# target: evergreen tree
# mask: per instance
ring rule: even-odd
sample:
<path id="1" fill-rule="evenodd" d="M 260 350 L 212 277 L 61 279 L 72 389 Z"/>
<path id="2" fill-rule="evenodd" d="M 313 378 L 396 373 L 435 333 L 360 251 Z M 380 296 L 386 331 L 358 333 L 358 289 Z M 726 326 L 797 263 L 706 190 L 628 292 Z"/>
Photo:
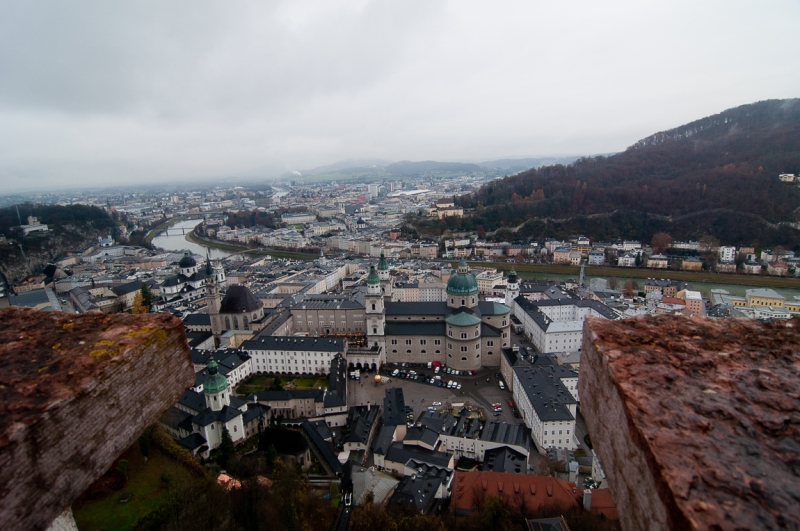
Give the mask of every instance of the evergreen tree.
<path id="1" fill-rule="evenodd" d="M 140 292 L 145 307 L 148 313 L 152 311 L 152 306 L 154 298 L 152 292 L 147 284 L 143 283 Z"/>
<path id="2" fill-rule="evenodd" d="M 231 437 L 226 427 L 223 426 L 220 446 L 218 447 L 219 454 L 218 461 L 221 467 L 226 467 L 236 451 Z"/>

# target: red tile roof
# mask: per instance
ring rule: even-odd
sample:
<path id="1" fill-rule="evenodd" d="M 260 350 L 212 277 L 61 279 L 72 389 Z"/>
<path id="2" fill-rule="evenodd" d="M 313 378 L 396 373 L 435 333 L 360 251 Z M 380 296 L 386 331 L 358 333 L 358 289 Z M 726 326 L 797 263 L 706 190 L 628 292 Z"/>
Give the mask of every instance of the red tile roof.
<path id="1" fill-rule="evenodd" d="M 590 512 L 595 515 L 602 515 L 611 520 L 618 520 L 619 518 L 616 507 L 613 500 L 609 488 L 603 488 L 601 489 L 593 489 L 592 494 Z"/>
<path id="2" fill-rule="evenodd" d="M 451 500 L 451 511 L 470 512 L 477 503 L 473 498 L 476 493 L 483 493 L 487 496 L 504 496 L 512 506 L 519 493 L 525 497 L 526 506 L 535 510 L 551 505 L 560 505 L 566 508 L 580 507 L 582 498 L 582 491 L 577 489 L 575 484 L 554 477 L 537 475 L 490 472 L 456 472 L 453 482 Z"/>

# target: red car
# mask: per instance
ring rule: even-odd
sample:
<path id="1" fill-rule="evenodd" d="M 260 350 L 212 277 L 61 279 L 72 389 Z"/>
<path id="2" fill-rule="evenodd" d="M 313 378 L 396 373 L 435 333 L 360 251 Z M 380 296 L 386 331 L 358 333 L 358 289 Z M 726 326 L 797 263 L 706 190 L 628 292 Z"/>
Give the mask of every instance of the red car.
<path id="1" fill-rule="evenodd" d="M 508 402 L 508 403 L 510 407 L 514 407 L 514 405 L 513 400 L 509 399 Z"/>

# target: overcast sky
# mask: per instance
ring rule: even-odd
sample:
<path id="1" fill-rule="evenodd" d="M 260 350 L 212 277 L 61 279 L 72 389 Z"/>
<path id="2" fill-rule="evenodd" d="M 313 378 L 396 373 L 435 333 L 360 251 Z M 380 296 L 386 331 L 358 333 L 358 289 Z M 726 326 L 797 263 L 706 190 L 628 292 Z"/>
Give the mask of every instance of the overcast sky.
<path id="1" fill-rule="evenodd" d="M 0 0 L 0 193 L 34 187 L 181 181 L 243 174 L 256 168 L 305 169 L 346 159 L 478 161 L 496 158 L 600 153 L 622 150 L 644 136 L 735 106 L 764 99 L 800 97 L 800 5 L 797 1 L 541 2 L 399 1 L 238 2 L 164 1 L 108 2 Z"/>

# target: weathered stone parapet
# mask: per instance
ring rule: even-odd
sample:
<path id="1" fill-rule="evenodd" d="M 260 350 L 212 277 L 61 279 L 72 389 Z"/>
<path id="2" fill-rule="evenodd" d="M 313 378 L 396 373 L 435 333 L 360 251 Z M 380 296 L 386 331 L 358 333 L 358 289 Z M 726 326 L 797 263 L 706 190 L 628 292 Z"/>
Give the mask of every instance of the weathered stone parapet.
<path id="1" fill-rule="evenodd" d="M 138 316 L 95 313 L 80 315 L 15 308 L 0 310 L 0 447 L 0 521 L 4 530 L 45 530 L 91 483 L 111 466 L 114 460 L 194 382 L 194 374 L 182 322 L 167 314 Z"/>
<path id="2" fill-rule="evenodd" d="M 579 382 L 581 410 L 604 469 L 624 530 L 709 529 L 800 529 L 800 335 L 793 321 L 766 323 L 743 319 L 711 320 L 667 315 L 615 321 L 587 318 Z"/>

